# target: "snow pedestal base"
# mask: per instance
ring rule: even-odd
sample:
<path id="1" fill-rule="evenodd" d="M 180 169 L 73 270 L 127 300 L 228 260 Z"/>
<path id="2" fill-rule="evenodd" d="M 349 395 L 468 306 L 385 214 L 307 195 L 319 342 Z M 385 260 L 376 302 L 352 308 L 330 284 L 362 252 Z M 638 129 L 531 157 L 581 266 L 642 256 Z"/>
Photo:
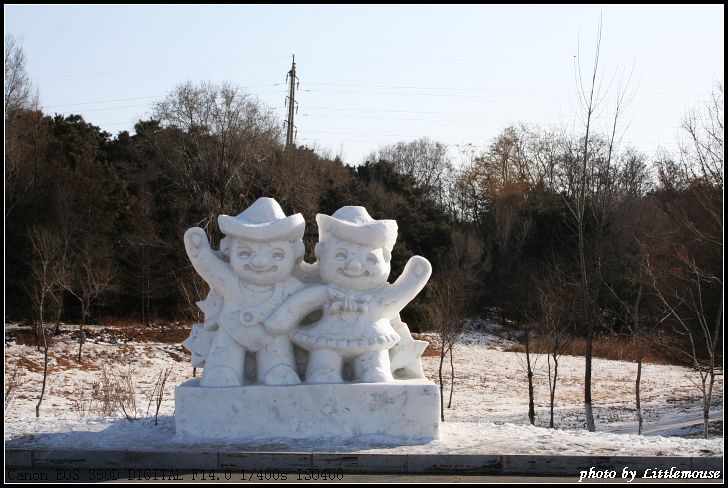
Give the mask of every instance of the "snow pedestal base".
<path id="1" fill-rule="evenodd" d="M 343 439 L 378 435 L 413 440 L 437 439 L 439 435 L 439 389 L 434 383 L 426 379 L 404 380 L 387 383 L 312 384 L 289 386 L 262 386 L 254 385 L 224 388 L 199 387 L 199 379 L 194 379 L 175 387 L 175 419 L 177 437 L 185 439 L 248 439 L 257 438 L 280 439 L 334 438 Z"/>

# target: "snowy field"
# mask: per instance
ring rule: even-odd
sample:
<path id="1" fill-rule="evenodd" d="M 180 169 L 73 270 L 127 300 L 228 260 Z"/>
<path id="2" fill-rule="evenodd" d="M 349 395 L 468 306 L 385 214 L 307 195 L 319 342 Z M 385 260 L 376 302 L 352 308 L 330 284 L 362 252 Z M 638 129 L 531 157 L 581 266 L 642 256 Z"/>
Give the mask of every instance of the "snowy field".
<path id="1" fill-rule="evenodd" d="M 695 384 L 698 376 L 683 367 L 647 364 L 643 367 L 642 398 L 646 435 L 638 437 L 634 409 L 634 363 L 595 359 L 593 366 L 593 396 L 597 433 L 584 431 L 583 398 L 583 358 L 566 356 L 560 360 L 555 417 L 556 429 L 548 429 L 548 387 L 546 358 L 538 355 L 536 373 L 536 427 L 528 425 L 527 411 L 528 397 L 523 354 L 501 350 L 511 343 L 504 331 L 493 325 L 480 323 L 478 331 L 471 330 L 461 337 L 454 350 L 456 378 L 452 408 L 446 410 L 440 440 L 404 446 L 392 439 L 366 437 L 353 444 L 330 439 L 313 442 L 250 442 L 229 447 L 253 450 L 328 450 L 374 452 L 619 455 L 665 455 L 714 456 L 723 454 L 722 422 L 723 402 L 722 376 L 716 384 L 711 419 L 719 434 L 706 441 L 695 436 L 702 430 L 701 395 Z M 17 343 L 6 327 L 5 354 L 6 390 L 16 364 L 20 365 L 15 381 L 17 385 L 4 414 L 6 447 L 39 446 L 62 448 L 121 448 L 168 449 L 185 445 L 174 438 L 174 386 L 193 377 L 188 355 L 179 343 L 145 342 L 128 338 L 112 329 L 92 329 L 93 336 L 84 347 L 83 369 L 76 360 L 78 344 L 68 333 L 56 339 L 51 349 L 49 380 L 39 419 L 35 419 L 35 407 L 41 387 L 43 356 L 35 347 Z M 162 370 L 171 369 L 155 426 L 155 386 Z M 438 357 L 423 358 L 426 375 L 437 383 Z M 135 420 L 128 420 L 112 398 L 126 395 L 126 413 Z"/>

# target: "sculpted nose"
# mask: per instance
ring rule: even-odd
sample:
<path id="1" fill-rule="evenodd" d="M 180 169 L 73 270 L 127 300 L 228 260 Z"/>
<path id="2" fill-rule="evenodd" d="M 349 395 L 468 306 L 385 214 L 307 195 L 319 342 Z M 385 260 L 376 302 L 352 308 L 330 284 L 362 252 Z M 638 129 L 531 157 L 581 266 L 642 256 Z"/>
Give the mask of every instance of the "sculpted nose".
<path id="1" fill-rule="evenodd" d="M 362 269 L 362 264 L 359 259 L 354 258 L 349 260 L 346 263 L 346 271 L 355 274 L 357 274 L 361 272 L 363 268 Z"/>
<path id="2" fill-rule="evenodd" d="M 253 267 L 257 269 L 265 269 L 271 266 L 271 262 L 264 254 L 260 253 L 253 258 L 252 263 Z"/>

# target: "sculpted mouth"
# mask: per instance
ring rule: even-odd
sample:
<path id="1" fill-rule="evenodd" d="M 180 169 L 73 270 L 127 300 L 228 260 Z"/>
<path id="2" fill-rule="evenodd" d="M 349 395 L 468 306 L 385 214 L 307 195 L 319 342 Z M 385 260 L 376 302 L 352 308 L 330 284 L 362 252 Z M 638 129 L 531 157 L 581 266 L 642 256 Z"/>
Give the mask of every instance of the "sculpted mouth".
<path id="1" fill-rule="evenodd" d="M 356 275 L 345 272 L 342 268 L 338 268 L 336 272 L 346 277 L 351 279 L 355 279 L 363 277 L 370 277 L 370 272 L 365 270 L 360 274 Z"/>
<path id="2" fill-rule="evenodd" d="M 265 274 L 273 272 L 276 272 L 278 269 L 276 265 L 274 265 L 266 269 L 260 270 L 255 269 L 249 265 L 247 264 L 243 267 L 248 271 L 250 271 L 257 274 Z"/>

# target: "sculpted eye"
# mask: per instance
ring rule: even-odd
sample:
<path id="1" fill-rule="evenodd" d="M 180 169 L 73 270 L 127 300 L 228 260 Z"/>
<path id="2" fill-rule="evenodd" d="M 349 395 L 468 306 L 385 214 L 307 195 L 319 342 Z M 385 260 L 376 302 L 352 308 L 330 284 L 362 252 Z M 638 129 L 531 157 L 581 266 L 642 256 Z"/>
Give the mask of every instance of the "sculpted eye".
<path id="1" fill-rule="evenodd" d="M 240 259 L 248 259 L 253 255 L 253 251 L 250 248 L 244 247 L 239 250 L 238 255 Z"/>
<path id="2" fill-rule="evenodd" d="M 375 255 L 371 254 L 367 256 L 366 261 L 368 264 L 372 264 L 374 265 L 379 263 L 379 261 L 377 257 Z"/>
<path id="3" fill-rule="evenodd" d="M 341 249 L 337 251 L 335 255 L 335 259 L 341 261 L 345 260 L 348 256 L 348 252 L 346 250 L 342 249 Z"/>
<path id="4" fill-rule="evenodd" d="M 279 261 L 283 260 L 285 257 L 285 253 L 286 252 L 281 249 L 276 249 L 272 251 L 271 255 L 274 260 Z"/>

